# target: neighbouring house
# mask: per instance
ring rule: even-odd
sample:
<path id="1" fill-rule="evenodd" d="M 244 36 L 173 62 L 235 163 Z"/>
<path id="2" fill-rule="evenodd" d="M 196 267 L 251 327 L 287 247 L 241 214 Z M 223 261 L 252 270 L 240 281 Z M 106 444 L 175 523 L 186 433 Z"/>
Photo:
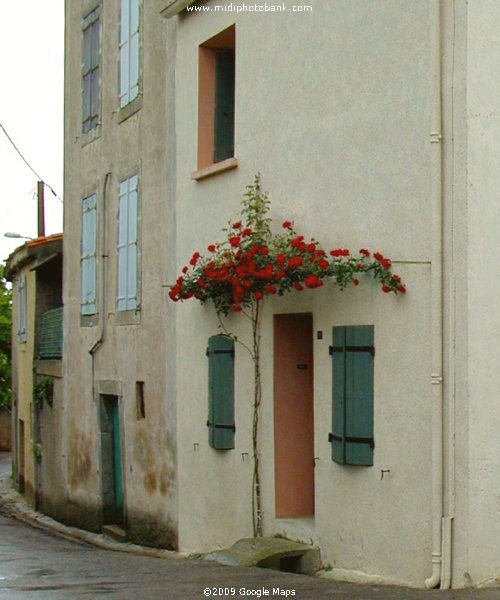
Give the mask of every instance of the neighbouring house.
<path id="1" fill-rule="evenodd" d="M 497 3 L 429 0 L 315 1 L 312 5 L 173 0 L 66 3 L 66 28 L 63 402 L 61 468 L 65 478 L 65 505 L 60 520 L 95 530 L 106 528 L 135 541 L 197 553 L 226 546 L 252 534 L 252 363 L 243 349 L 219 344 L 219 322 L 212 307 L 190 302 L 175 305 L 167 301 L 167 290 L 195 250 L 202 252 L 220 237 L 220 228 L 238 213 L 244 189 L 260 171 L 275 223 L 291 219 L 299 232 L 319 240 L 325 248 L 368 248 L 388 255 L 409 289 L 405 297 L 385 296 L 370 279 L 341 292 L 331 286 L 266 300 L 262 328 L 262 396 L 260 436 L 264 532 L 316 544 L 332 578 L 445 588 L 492 584 L 500 578 L 500 539 L 493 525 L 500 509 L 500 413 L 496 399 L 499 380 L 496 250 L 499 85 L 497 81 L 500 7 Z M 225 384 L 232 418 L 222 450 L 215 442 L 207 395 Z M 226 324 L 242 341 L 249 333 L 244 318 L 233 314 Z M 216 353 L 230 357 L 214 380 Z"/>
<path id="2" fill-rule="evenodd" d="M 7 279 L 12 282 L 13 290 L 12 334 L 12 426 L 13 474 L 16 487 L 31 505 L 49 514 L 57 514 L 57 507 L 64 496 L 61 454 L 62 435 L 60 430 L 62 405 L 62 324 L 63 318 L 62 295 L 62 234 L 32 239 L 16 249 L 7 259 L 5 273 Z"/>
<path id="3" fill-rule="evenodd" d="M 166 125 L 174 111 L 166 100 L 166 81 L 174 71 L 167 69 L 167 40 L 165 22 L 159 15 L 163 1 L 124 0 L 120 2 L 85 1 L 81 3 L 66 2 L 66 49 L 65 120 L 64 303 L 65 307 L 63 368 L 65 403 L 64 422 L 65 436 L 64 467 L 67 479 L 67 504 L 62 520 L 96 531 L 109 525 L 135 542 L 177 548 L 175 373 L 175 330 L 167 309 L 167 257 L 174 254 L 175 209 L 168 169 L 175 156 L 168 151 Z"/>

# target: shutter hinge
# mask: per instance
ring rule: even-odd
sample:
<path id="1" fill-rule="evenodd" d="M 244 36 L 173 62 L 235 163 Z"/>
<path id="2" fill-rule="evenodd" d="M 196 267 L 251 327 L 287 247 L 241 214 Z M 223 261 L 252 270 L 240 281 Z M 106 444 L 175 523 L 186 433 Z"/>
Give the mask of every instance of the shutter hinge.
<path id="1" fill-rule="evenodd" d="M 328 436 L 328 442 L 337 441 L 341 442 L 344 441 L 350 443 L 358 443 L 369 444 L 373 450 L 375 446 L 373 437 L 369 438 L 363 437 L 359 437 L 347 436 L 343 437 L 339 436 L 329 433 Z"/>
<path id="2" fill-rule="evenodd" d="M 375 354 L 375 347 L 373 346 L 333 346 L 329 345 L 329 354 L 333 356 L 333 353 L 352 352 L 369 352 L 373 357 Z"/>
<path id="3" fill-rule="evenodd" d="M 208 356 L 211 354 L 228 354 L 232 356 L 234 359 L 235 353 L 234 349 L 228 350 L 210 350 L 208 347 L 206 350 L 206 356 Z"/>
<path id="4" fill-rule="evenodd" d="M 213 424 L 214 428 L 219 429 L 228 429 L 233 431 L 233 433 L 234 433 L 236 429 L 235 425 L 217 424 Z M 208 427 L 212 426 L 212 423 L 208 419 L 206 424 Z"/>

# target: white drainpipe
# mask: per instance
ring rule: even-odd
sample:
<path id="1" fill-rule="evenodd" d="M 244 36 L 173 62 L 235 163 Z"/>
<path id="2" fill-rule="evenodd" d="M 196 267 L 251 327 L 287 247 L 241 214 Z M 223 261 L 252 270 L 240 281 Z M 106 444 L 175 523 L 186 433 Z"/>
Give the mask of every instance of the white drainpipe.
<path id="1" fill-rule="evenodd" d="M 431 299 L 431 342 L 432 370 L 431 374 L 432 392 L 432 408 L 431 412 L 432 424 L 432 574 L 424 583 L 428 589 L 436 587 L 441 583 L 442 572 L 443 508 L 443 346 L 443 213 L 442 164 L 442 115 L 441 94 L 442 90 L 441 75 L 441 0 L 431 0 L 430 6 L 431 48 L 431 65 L 432 109 L 430 138 L 432 155 L 431 178 L 432 224 Z"/>

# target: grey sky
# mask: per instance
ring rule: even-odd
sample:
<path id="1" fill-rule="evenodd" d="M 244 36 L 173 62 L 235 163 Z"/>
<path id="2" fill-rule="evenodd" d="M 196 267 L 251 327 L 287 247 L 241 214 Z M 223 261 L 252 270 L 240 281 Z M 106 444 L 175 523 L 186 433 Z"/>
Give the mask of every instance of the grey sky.
<path id="1" fill-rule="evenodd" d="M 0 96 L 0 121 L 28 161 L 47 183 L 63 198 L 63 99 L 64 31 L 64 0 L 27 0 L 23 2 L 5 2 L 3 16 L 0 22 L 0 55 L 2 59 L 2 92 Z M 13 231 L 35 238 L 37 231 L 36 190 L 37 178 L 23 162 L 0 129 L 0 174 L 1 188 L 0 211 L 0 261 L 5 261 L 6 256 L 24 241 L 4 238 L 4 232 Z M 46 229 L 48 234 L 62 231 L 62 203 L 46 190 Z"/>

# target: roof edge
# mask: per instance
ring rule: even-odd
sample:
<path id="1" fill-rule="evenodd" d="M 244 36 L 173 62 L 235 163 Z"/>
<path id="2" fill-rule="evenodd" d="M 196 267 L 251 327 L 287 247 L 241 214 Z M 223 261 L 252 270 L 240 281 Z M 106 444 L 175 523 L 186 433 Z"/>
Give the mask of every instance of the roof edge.
<path id="1" fill-rule="evenodd" d="M 178 14 L 184 10 L 190 5 L 195 3 L 195 0 L 169 0 L 166 7 L 159 13 L 166 18 L 170 18 Z"/>

